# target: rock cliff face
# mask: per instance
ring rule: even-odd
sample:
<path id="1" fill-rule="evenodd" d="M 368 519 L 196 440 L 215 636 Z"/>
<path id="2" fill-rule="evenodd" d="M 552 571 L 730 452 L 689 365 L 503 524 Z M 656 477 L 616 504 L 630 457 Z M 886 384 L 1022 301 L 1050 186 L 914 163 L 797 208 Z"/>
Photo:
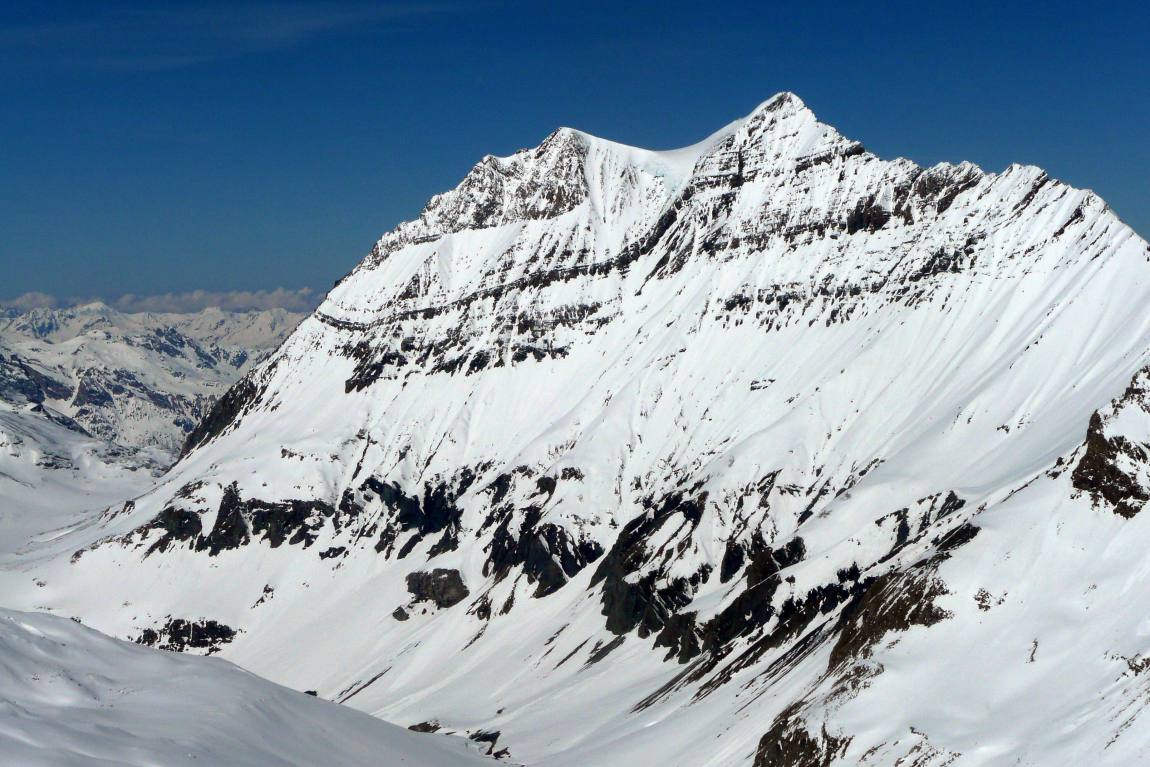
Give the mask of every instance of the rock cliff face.
<path id="1" fill-rule="evenodd" d="M 262 674 L 402 723 L 497 737 L 500 753 L 522 763 L 732 765 L 1126 763 L 1147 756 L 1144 618 L 1150 603 L 1140 587 L 1150 482 L 1143 368 L 1150 362 L 1150 250 L 1099 198 L 1020 165 L 994 175 L 967 164 L 922 168 L 906 160 L 884 161 L 819 121 L 795 95 L 782 93 L 692 148 L 652 153 L 560 128 L 536 148 L 481 161 L 455 189 L 433 198 L 418 219 L 389 232 L 271 357 L 239 381 L 191 434 L 181 460 L 147 494 L 108 508 L 93 525 L 39 546 L 38 589 L 25 595 L 17 574 L 4 581 L 8 594 L 69 611 L 122 637 L 155 636 L 211 621 L 235 633 L 213 650 Z"/>

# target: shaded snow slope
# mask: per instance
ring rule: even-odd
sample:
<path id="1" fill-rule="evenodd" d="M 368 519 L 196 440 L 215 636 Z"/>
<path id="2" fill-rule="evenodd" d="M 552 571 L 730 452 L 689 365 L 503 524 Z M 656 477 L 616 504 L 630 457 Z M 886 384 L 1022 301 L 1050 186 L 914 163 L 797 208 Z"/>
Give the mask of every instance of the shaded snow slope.
<path id="1" fill-rule="evenodd" d="M 517 761 L 542 765 L 881 765 L 1130 763 L 1143 757 L 1150 726 L 1141 716 L 1150 641 L 1142 588 L 1148 442 L 1140 373 L 1150 362 L 1150 250 L 1098 197 L 1022 165 L 991 174 L 969 164 L 920 167 L 906 160 L 884 161 L 819 121 L 796 96 L 782 93 L 698 145 L 676 152 L 644 152 L 563 128 L 535 148 L 480 162 L 455 189 L 433 198 L 418 219 L 390 231 L 267 361 L 239 380 L 189 436 L 189 452 L 146 493 L 98 510 L 89 525 L 5 559 L 0 601 L 72 613 L 115 635 L 226 658 L 287 685 L 311 690 L 405 725 L 427 723 L 491 737 Z"/>
<path id="2" fill-rule="evenodd" d="M 223 661 L 170 654 L 116 640 L 61 617 L 0 610 L 0 761 L 6 764 L 90 767 L 94 765 L 231 765 L 235 767 L 406 765 L 413 767 L 449 767 L 490 764 L 463 741 L 413 733 L 344 707 L 272 684 Z"/>

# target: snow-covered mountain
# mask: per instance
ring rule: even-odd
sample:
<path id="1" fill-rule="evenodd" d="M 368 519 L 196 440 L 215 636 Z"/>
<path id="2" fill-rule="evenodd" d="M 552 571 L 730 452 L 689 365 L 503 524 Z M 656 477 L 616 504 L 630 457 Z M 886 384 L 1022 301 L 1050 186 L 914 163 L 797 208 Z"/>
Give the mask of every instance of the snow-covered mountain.
<path id="1" fill-rule="evenodd" d="M 5 708 L 0 717 L 0 755 L 4 764 L 48 766 L 135 765 L 226 765 L 241 767 L 387 764 L 417 767 L 454 767 L 492 763 L 479 755 L 481 744 L 412 733 L 350 709 L 269 683 L 224 661 L 177 656 L 109 638 L 64 618 L 0 610 L 0 696 Z"/>
<path id="2" fill-rule="evenodd" d="M 700 143 L 678 151 L 648 152 L 561 128 L 534 149 L 482 160 L 459 185 L 387 235 L 268 359 L 234 385 L 190 435 L 185 455 L 153 488 L 34 539 L 4 562 L 0 602 L 76 615 L 108 633 L 167 648 L 216 653 L 264 676 L 406 725 L 476 734 L 528 765 L 861 765 L 1134 764 L 1149 759 L 1150 595 L 1142 586 L 1150 515 L 1139 513 L 1150 496 L 1150 249 L 1099 198 L 1023 165 L 990 174 L 974 166 L 884 161 L 819 121 L 795 95 L 782 93 Z"/>

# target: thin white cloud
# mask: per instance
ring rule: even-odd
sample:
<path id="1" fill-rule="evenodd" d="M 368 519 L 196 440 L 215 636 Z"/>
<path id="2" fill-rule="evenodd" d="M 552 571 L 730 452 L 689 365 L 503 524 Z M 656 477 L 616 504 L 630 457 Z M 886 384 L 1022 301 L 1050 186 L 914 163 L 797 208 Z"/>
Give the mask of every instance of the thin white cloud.
<path id="1" fill-rule="evenodd" d="M 270 2 L 246 4 L 208 1 L 201 4 L 163 7 L 151 4 L 105 6 L 97 13 L 87 14 L 87 18 L 70 18 L 25 25 L 0 25 L 0 51 L 7 49 L 25 56 L 44 56 L 57 63 L 127 70 L 151 70 L 181 68 L 241 56 L 294 48 L 326 35 L 354 32 L 457 8 L 453 2 L 343 2 L 312 4 L 297 2 Z"/>
<path id="2" fill-rule="evenodd" d="M 0 308 L 22 311 L 38 308 L 55 308 L 79 305 L 100 301 L 122 312 L 130 313 L 151 312 L 190 313 L 213 307 L 228 311 L 247 311 L 279 308 L 294 312 L 309 312 L 317 306 L 322 296 L 309 288 L 293 289 L 277 288 L 273 290 L 239 291 L 215 291 L 197 290 L 184 292 L 147 295 L 126 294 L 114 299 L 84 298 L 64 298 L 37 291 L 31 292 L 9 299 L 0 299 Z"/>
<path id="3" fill-rule="evenodd" d="M 60 305 L 59 299 L 52 295 L 37 291 L 31 291 L 11 299 L 0 299 L 0 307 L 22 311 L 37 308 L 54 308 Z"/>
<path id="4" fill-rule="evenodd" d="M 228 311 L 242 311 L 260 309 L 282 308 L 291 311 L 311 311 L 318 303 L 319 297 L 309 288 L 294 290 L 278 288 L 273 290 L 216 292 L 200 290 L 178 293 L 146 295 L 125 294 L 109 304 L 123 312 L 195 312 L 210 307 L 216 307 Z"/>

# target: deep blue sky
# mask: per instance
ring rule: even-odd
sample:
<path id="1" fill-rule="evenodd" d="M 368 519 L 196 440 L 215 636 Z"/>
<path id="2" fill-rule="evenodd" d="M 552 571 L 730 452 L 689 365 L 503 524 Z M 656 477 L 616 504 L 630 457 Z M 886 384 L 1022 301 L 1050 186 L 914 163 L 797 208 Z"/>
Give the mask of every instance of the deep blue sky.
<path id="1" fill-rule="evenodd" d="M 921 163 L 968 159 L 995 171 L 1014 161 L 1037 164 L 1074 185 L 1094 188 L 1144 237 L 1150 233 L 1150 14 L 1141 4 L 1021 3 L 902 3 L 470 2 L 365 3 L 85 2 L 3 2 L 0 18 L 0 300 L 28 291 L 82 296 L 313 287 L 322 291 L 355 264 L 383 231 L 416 214 L 428 196 L 452 186 L 478 158 L 536 144 L 558 124 L 624 142 L 660 149 L 694 142 L 781 89 L 797 92 L 820 118 L 884 157 L 905 156 Z"/>

